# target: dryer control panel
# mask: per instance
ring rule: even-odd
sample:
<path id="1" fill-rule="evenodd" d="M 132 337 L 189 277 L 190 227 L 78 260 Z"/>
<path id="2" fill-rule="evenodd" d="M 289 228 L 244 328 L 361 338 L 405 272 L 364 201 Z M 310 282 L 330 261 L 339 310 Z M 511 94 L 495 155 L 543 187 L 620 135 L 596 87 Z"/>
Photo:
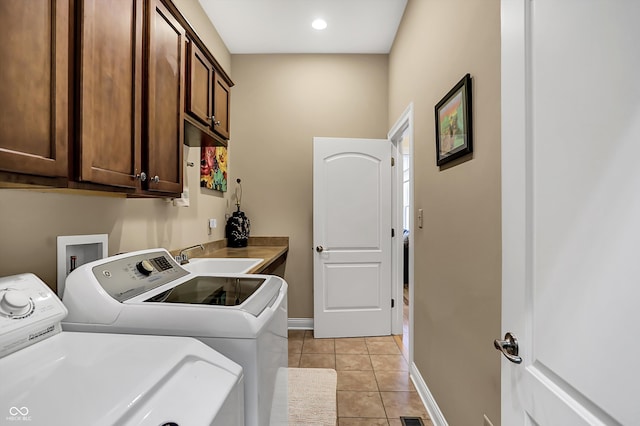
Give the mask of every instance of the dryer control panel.
<path id="1" fill-rule="evenodd" d="M 92 268 L 92 273 L 103 289 L 112 297 L 118 301 L 122 302 L 188 275 L 190 274 L 176 263 L 167 251 L 159 250 L 140 254 L 121 255 L 108 261 L 100 262 Z"/>
<path id="2" fill-rule="evenodd" d="M 27 273 L 0 278 L 0 358 L 18 350 L 38 342 L 61 331 L 60 322 L 67 314 L 67 309 L 48 286 L 33 274 Z"/>

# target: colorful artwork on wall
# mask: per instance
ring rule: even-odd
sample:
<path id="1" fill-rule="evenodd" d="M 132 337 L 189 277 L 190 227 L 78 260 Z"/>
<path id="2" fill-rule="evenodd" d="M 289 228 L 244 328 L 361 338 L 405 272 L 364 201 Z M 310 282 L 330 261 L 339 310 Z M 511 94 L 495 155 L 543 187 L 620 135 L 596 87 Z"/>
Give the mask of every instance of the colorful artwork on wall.
<path id="1" fill-rule="evenodd" d="M 436 161 L 439 166 L 473 152 L 472 111 L 472 80 L 470 74 L 466 74 L 447 94 L 435 107 L 436 151 Z"/>
<path id="2" fill-rule="evenodd" d="M 201 159 L 200 186 L 213 190 L 225 192 L 227 191 L 227 148 L 222 146 L 201 146 Z"/>

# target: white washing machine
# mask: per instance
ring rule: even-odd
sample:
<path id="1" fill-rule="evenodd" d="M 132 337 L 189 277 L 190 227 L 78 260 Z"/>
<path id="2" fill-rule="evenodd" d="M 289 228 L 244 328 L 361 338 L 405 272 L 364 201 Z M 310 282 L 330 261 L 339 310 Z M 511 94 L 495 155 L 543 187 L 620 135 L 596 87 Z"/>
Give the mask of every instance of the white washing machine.
<path id="1" fill-rule="evenodd" d="M 123 254 L 85 264 L 74 271 L 67 277 L 63 301 L 69 310 L 69 315 L 63 323 L 63 330 L 195 337 L 242 366 L 245 380 L 245 421 L 248 426 L 268 426 L 278 369 L 288 365 L 287 325 L 287 283 L 277 276 L 240 274 L 220 276 L 187 272 L 165 249 L 151 249 Z"/>
<path id="2" fill-rule="evenodd" d="M 61 331 L 60 321 L 68 312 L 54 293 L 32 273 L 0 278 L 0 374 L 2 382 L 0 389 L 0 424 L 57 425 L 193 425 L 240 426 L 244 424 L 243 403 L 243 376 L 241 367 L 195 339 L 180 337 L 143 336 L 85 333 Z"/>

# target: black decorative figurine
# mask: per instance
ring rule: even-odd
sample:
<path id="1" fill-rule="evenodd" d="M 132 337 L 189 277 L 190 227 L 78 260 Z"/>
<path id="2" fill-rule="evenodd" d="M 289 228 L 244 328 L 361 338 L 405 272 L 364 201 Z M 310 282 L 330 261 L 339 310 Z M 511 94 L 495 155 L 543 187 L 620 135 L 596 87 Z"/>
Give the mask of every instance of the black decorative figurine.
<path id="1" fill-rule="evenodd" d="M 227 241 L 227 245 L 230 247 L 246 247 L 247 245 L 250 232 L 250 221 L 240 209 L 242 194 L 241 179 L 237 178 L 236 181 L 238 184 L 235 191 L 237 211 L 233 212 L 232 216 L 227 221 L 225 230 Z"/>

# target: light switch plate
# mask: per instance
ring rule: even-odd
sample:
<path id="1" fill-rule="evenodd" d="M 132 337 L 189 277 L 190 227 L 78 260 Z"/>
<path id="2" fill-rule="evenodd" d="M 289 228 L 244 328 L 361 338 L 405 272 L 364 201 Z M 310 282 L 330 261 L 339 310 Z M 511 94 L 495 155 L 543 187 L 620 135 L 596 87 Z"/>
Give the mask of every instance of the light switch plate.
<path id="1" fill-rule="evenodd" d="M 493 426 L 493 424 L 487 416 L 486 413 L 483 417 L 484 421 L 483 422 L 483 426 Z"/>

